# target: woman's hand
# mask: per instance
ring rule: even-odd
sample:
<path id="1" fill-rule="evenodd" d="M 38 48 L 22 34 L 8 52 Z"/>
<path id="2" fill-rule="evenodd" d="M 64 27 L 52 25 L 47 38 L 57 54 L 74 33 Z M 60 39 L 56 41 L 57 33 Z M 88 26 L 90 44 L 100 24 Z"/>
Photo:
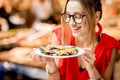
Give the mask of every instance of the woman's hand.
<path id="1" fill-rule="evenodd" d="M 51 73 L 54 72 L 58 70 L 54 59 L 52 58 L 45 57 L 38 55 L 36 51 L 38 49 L 34 48 L 36 49 L 32 49 L 34 50 L 30 53 L 29 58 L 32 60 L 34 60 L 40 63 L 41 64 L 45 64 L 46 66 L 47 72 L 48 70 L 50 74 Z"/>
<path id="2" fill-rule="evenodd" d="M 81 58 L 83 62 L 84 63 L 87 70 L 90 69 L 92 69 L 94 66 L 94 61 L 96 60 L 95 55 L 91 49 L 85 49 L 84 48 L 85 52 L 82 56 L 81 54 Z"/>
<path id="3" fill-rule="evenodd" d="M 60 80 L 60 78 L 58 68 L 56 65 L 55 60 L 52 58 L 44 57 L 37 54 L 35 50 L 37 49 L 33 49 L 33 50 L 29 56 L 29 58 L 36 61 L 42 63 L 40 64 L 45 64 L 46 66 L 46 71 L 48 74 L 48 80 Z"/>
<path id="4" fill-rule="evenodd" d="M 94 65 L 95 59 L 96 61 L 95 55 L 92 50 L 87 49 L 83 49 L 85 50 L 85 52 L 82 56 L 81 54 L 81 58 L 84 64 L 85 64 L 86 70 L 87 70 L 90 77 L 90 80 L 98 80 L 100 77 L 100 75 L 97 70 L 95 66 Z"/>
<path id="5" fill-rule="evenodd" d="M 38 49 L 36 48 L 35 47 L 31 53 L 30 52 L 29 58 L 30 60 L 34 60 L 41 63 L 42 64 L 52 63 L 53 62 L 54 63 L 55 62 L 53 58 L 44 57 L 37 54 L 36 50 Z"/>

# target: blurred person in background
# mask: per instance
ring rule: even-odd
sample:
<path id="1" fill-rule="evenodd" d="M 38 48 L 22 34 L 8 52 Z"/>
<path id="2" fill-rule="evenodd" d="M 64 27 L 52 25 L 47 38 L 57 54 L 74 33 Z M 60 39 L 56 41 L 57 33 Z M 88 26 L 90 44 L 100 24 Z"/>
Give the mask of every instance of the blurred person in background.
<path id="1" fill-rule="evenodd" d="M 52 5 L 51 0 L 33 0 L 32 3 L 31 8 L 31 12 L 35 15 L 35 19 L 36 19 L 42 22 L 43 21 L 49 19 L 53 13 Z"/>
<path id="2" fill-rule="evenodd" d="M 22 25 L 23 23 L 23 28 L 30 28 L 33 22 L 34 18 L 34 17 L 30 10 L 32 2 L 32 0 L 12 0 L 13 4 L 13 6 L 18 12 L 14 15 L 10 17 L 12 22 L 17 24 L 21 24 Z M 17 23 L 17 21 L 18 21 L 18 22 Z"/>
<path id="3" fill-rule="evenodd" d="M 4 32 L 9 30 L 9 26 L 7 20 L 5 18 L 1 17 L 2 13 L 1 15 L 1 11 L 3 11 L 2 8 L 4 4 L 3 0 L 0 0 L 0 31 L 4 31 Z"/>
<path id="4" fill-rule="evenodd" d="M 5 32 L 7 32 L 9 30 L 9 26 L 7 20 L 4 18 L 0 17 L 0 31 Z"/>
<path id="5" fill-rule="evenodd" d="M 5 0 L 7 1 L 2 0 L 0 1 L 3 1 L 3 4 L 0 8 L 0 14 L 1 18 L 3 18 L 7 21 L 9 28 L 9 29 L 14 28 L 15 25 L 9 20 L 10 16 L 14 14 L 16 11 L 13 7 L 12 5 L 12 1 L 10 0 Z"/>
<path id="6" fill-rule="evenodd" d="M 106 0 L 102 2 L 103 8 L 102 6 L 103 10 L 103 15 L 101 20 L 100 21 L 100 22 L 103 26 L 103 31 L 102 32 L 110 35 L 111 36 L 112 36 L 119 41 L 120 41 L 120 35 L 117 34 L 120 34 L 120 22 L 119 24 L 120 18 L 120 7 L 119 3 L 120 5 L 120 0 Z"/>
<path id="7" fill-rule="evenodd" d="M 42 23 L 46 22 L 45 23 L 55 24 L 59 24 L 60 22 L 60 18 L 58 21 L 57 19 L 59 18 L 55 19 L 57 18 L 55 17 L 61 17 L 59 16 L 60 14 L 60 11 L 59 10 L 61 7 L 59 2 L 55 0 L 33 0 L 31 6 L 31 11 L 34 15 L 35 17 L 35 21 L 33 22 L 44 22 Z M 56 15 L 57 15 L 58 16 L 54 16 Z M 59 15 L 58 15 L 57 14 L 59 14 Z"/>
<path id="8" fill-rule="evenodd" d="M 9 29 L 9 25 L 6 19 L 6 17 L 9 12 L 9 10 L 8 9 L 4 7 L 4 1 L 2 0 L 0 0 L 0 30 L 3 31 L 8 31 Z"/>
<path id="9" fill-rule="evenodd" d="M 101 21 L 105 28 L 106 27 L 114 27 L 118 26 L 117 17 L 118 19 L 120 12 L 119 14 L 120 10 L 119 11 L 120 7 L 120 5 L 119 7 L 120 1 L 118 0 L 107 0 L 103 1 L 103 16 L 102 21 Z"/>
<path id="10" fill-rule="evenodd" d="M 23 24 L 24 26 L 24 23 L 28 25 L 25 25 L 25 27 L 31 28 L 27 31 L 25 32 L 23 31 L 18 32 L 20 31 L 18 31 L 16 35 L 10 38 L 9 43 L 18 44 L 18 42 L 31 41 L 32 41 L 38 38 L 43 34 L 52 29 L 53 28 L 52 26 L 58 25 L 60 22 L 60 14 L 61 6 L 59 2 L 55 0 L 12 0 L 12 2 L 11 3 L 14 9 L 20 11 L 18 12 L 17 12 L 13 15 L 9 16 L 9 18 L 10 22 L 11 22 L 17 25 Z M 26 15 L 24 17 L 28 19 L 20 18 L 21 15 L 25 15 L 24 14 Z"/>
<path id="11" fill-rule="evenodd" d="M 56 25 L 59 25 L 60 21 L 60 14 L 61 6 L 59 2 L 55 0 L 31 0 L 29 8 L 31 12 L 35 18 L 34 18 L 32 23 L 31 24 L 33 25 L 31 25 L 29 30 L 26 32 L 21 31 L 17 33 L 14 37 L 10 38 L 11 43 L 16 44 L 26 43 L 30 41 L 30 42 L 35 40 L 36 39 L 37 39 L 46 34 L 54 28 L 55 28 Z M 21 7 L 20 10 L 22 11 Z M 17 3 L 16 6 L 17 8 Z M 26 0 L 25 2 L 27 2 Z"/>

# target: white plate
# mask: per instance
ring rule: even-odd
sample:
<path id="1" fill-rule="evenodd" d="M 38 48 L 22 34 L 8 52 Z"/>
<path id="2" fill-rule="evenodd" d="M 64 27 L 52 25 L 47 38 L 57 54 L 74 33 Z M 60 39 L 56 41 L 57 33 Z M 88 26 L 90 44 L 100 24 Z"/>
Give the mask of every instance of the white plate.
<path id="1" fill-rule="evenodd" d="M 35 50 L 35 53 L 41 56 L 52 58 L 67 58 L 76 57 L 86 52 L 81 48 L 77 47 L 78 49 L 78 53 L 74 54 L 76 55 L 63 56 L 55 56 L 47 55 L 43 54 L 39 48 Z"/>

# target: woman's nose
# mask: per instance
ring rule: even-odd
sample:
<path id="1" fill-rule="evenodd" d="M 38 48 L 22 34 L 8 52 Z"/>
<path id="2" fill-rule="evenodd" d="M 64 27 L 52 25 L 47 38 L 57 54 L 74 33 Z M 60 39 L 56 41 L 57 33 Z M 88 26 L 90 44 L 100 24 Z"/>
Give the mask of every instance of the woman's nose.
<path id="1" fill-rule="evenodd" d="M 71 17 L 70 20 L 69 24 L 73 25 L 76 24 L 73 17 Z"/>

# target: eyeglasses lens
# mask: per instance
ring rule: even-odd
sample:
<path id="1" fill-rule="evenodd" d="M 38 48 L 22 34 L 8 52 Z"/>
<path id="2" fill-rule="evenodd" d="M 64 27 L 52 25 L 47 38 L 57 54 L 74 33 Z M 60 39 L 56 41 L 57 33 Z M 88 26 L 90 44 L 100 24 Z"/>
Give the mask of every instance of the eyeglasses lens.
<path id="1" fill-rule="evenodd" d="M 64 13 L 66 14 L 62 14 L 62 17 L 65 23 L 66 21 L 66 23 L 70 22 L 71 17 L 73 17 L 73 18 L 75 22 L 75 23 L 80 24 L 81 23 L 83 18 L 85 15 L 78 14 L 72 15 L 71 15 Z"/>

